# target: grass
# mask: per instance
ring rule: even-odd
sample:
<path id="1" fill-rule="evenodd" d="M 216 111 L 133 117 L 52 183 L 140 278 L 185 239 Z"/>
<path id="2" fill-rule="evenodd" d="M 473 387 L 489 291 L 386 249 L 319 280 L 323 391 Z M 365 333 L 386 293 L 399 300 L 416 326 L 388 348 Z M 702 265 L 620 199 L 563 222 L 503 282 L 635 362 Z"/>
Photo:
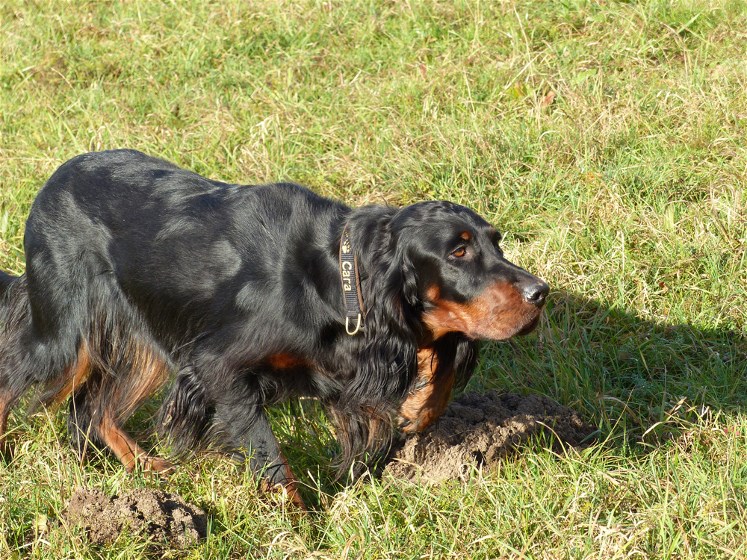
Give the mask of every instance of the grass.
<path id="1" fill-rule="evenodd" d="M 82 151 L 119 147 L 136 147 L 216 178 L 245 184 L 290 179 L 354 204 L 445 198 L 472 206 L 505 232 L 508 256 L 548 280 L 555 290 L 539 335 L 487 347 L 471 389 L 493 388 L 547 395 L 575 409 L 600 428 L 603 441 L 587 450 L 556 455 L 538 439 L 489 473 L 464 483 L 429 487 L 388 479 L 343 488 L 332 485 L 326 464 L 334 446 L 328 425 L 315 405 L 276 410 L 273 423 L 319 512 L 299 522 L 285 506 L 258 499 L 249 475 L 221 457 L 199 457 L 165 483 L 129 475 L 109 456 L 81 467 L 66 444 L 63 411 L 10 419 L 17 448 L 13 460 L 0 463 L 0 556 L 58 558 L 139 557 L 148 544 L 129 534 L 110 547 L 93 548 L 79 532 L 56 521 L 73 487 L 84 483 L 110 492 L 156 485 L 203 506 L 210 514 L 210 538 L 186 554 L 193 558 L 747 558 L 747 256 L 747 31 L 747 4 L 737 0 L 608 2 L 576 0 L 562 2 L 246 1 L 113 2 L 8 0 L 0 8 L 0 269 L 23 272 L 22 228 L 35 193 L 59 164 Z M 291 418 L 300 411 L 306 416 L 302 427 Z"/>

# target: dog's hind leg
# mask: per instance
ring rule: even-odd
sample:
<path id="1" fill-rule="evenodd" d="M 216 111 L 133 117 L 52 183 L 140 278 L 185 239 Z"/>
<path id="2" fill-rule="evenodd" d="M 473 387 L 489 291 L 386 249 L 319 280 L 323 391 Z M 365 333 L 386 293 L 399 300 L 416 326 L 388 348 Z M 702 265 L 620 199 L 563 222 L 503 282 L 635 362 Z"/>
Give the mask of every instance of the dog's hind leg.
<path id="1" fill-rule="evenodd" d="M 76 390 L 69 402 L 69 413 L 67 421 L 67 430 L 71 446 L 82 460 L 92 448 L 100 449 L 106 446 L 98 436 L 98 432 L 93 429 L 95 412 L 90 405 L 92 401 L 91 396 L 91 389 L 100 375 L 98 371 L 92 373 L 88 384 Z"/>
<path id="2" fill-rule="evenodd" d="M 3 445 L 4 437 L 7 427 L 7 420 L 14 401 L 15 400 L 13 395 L 8 389 L 2 389 L 0 392 L 0 445 Z"/>
<path id="3" fill-rule="evenodd" d="M 140 465 L 144 470 L 165 471 L 171 467 L 166 461 L 149 456 L 123 429 L 124 424 L 143 402 L 163 385 L 173 368 L 170 358 L 149 335 L 136 310 L 130 306 L 116 284 L 108 275 L 100 275 L 88 283 L 89 297 L 86 306 L 88 313 L 87 321 L 76 359 L 64 374 L 55 376 L 48 380 L 40 400 L 45 405 L 59 405 L 72 395 L 70 416 L 68 420 L 68 430 L 73 446 L 82 456 L 89 446 L 106 445 L 130 472 Z"/>
<path id="4" fill-rule="evenodd" d="M 132 472 L 139 466 L 144 471 L 160 473 L 168 473 L 173 469 L 172 465 L 164 459 L 150 455 L 141 448 L 124 430 L 111 412 L 105 411 L 96 429 L 99 436 L 120 461 L 128 472 Z"/>
<path id="5" fill-rule="evenodd" d="M 110 404 L 102 403 L 103 397 L 100 387 L 85 387 L 70 400 L 70 414 L 68 418 L 68 431 L 72 446 L 81 458 L 85 456 L 91 448 L 108 448 L 123 465 L 129 473 L 139 467 L 144 471 L 163 473 L 171 470 L 171 464 L 166 460 L 149 455 L 122 427 L 122 422 L 117 419 L 117 413 Z"/>
<path id="6" fill-rule="evenodd" d="M 151 343 L 132 335 L 117 344 L 115 335 L 113 344 L 110 339 L 104 355 L 106 365 L 96 367 L 88 383 L 72 400 L 68 425 L 68 430 L 74 447 L 82 456 L 90 444 L 97 446 L 102 444 L 109 448 L 124 466 L 127 471 L 132 471 L 139 467 L 146 471 L 167 472 L 172 468 L 168 461 L 147 454 L 123 428 L 124 423 L 143 402 L 164 384 L 173 367 L 167 356 Z"/>
<path id="7" fill-rule="evenodd" d="M 91 367 L 90 359 L 86 345 L 82 343 L 76 359 L 64 369 L 62 373 L 47 384 L 47 398 L 42 402 L 54 405 L 63 401 L 79 387 L 84 385 L 89 375 Z M 23 394 L 33 383 L 31 376 L 7 376 L 8 354 L 0 357 L 4 366 L 0 376 L 0 423 L 0 446 L 4 447 L 4 437 L 7 427 L 8 416 L 11 410 Z"/>
<path id="8" fill-rule="evenodd" d="M 8 445 L 5 438 L 7 427 L 8 418 L 11 410 L 18 397 L 6 389 L 0 389 L 0 456 L 12 457 L 12 450 Z"/>

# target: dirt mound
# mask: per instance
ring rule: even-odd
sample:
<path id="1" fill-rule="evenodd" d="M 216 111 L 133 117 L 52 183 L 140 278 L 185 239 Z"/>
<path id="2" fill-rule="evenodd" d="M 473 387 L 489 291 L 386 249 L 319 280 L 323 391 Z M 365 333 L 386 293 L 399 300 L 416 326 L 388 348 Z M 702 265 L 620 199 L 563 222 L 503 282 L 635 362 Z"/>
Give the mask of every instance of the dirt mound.
<path id="1" fill-rule="evenodd" d="M 511 452 L 535 434 L 543 432 L 552 440 L 554 448 L 558 450 L 563 446 L 578 446 L 589 443 L 587 439 L 596 429 L 584 422 L 576 412 L 553 401 L 547 397 L 534 395 L 527 396 L 489 392 L 485 393 L 467 393 L 454 400 L 437 422 L 423 433 L 410 436 L 395 449 L 385 471 L 398 478 L 423 479 L 434 482 L 462 478 L 470 472 L 473 467 L 488 468 L 494 463 Z"/>
<path id="2" fill-rule="evenodd" d="M 68 523 L 83 526 L 91 542 L 98 544 L 113 543 L 124 530 L 129 534 L 136 533 L 148 538 L 156 545 L 162 544 L 181 549 L 189 548 L 207 535 L 207 522 L 205 513 L 201 509 L 187 503 L 179 496 L 153 489 L 136 489 L 122 496 L 110 498 L 97 489 L 77 488 L 68 503 L 65 516 Z"/>

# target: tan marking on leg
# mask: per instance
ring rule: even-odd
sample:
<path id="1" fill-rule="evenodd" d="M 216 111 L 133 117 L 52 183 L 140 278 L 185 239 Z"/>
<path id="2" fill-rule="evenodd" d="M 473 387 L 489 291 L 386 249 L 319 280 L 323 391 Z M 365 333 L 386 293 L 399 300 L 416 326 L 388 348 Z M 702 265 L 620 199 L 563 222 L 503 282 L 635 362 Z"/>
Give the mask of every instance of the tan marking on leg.
<path id="1" fill-rule="evenodd" d="M 308 510 L 302 498 L 298 489 L 299 483 L 291 469 L 285 457 L 281 455 L 281 459 L 283 463 L 285 472 L 286 481 L 281 485 L 292 503 L 300 509 L 305 512 Z"/>
<path id="2" fill-rule="evenodd" d="M 414 384 L 415 389 L 408 395 L 400 408 L 400 420 L 403 432 L 410 433 L 422 431 L 439 418 L 445 409 L 449 401 L 455 380 L 455 374 L 454 370 L 440 371 L 437 357 L 431 348 L 418 350 L 418 374 Z"/>
<path id="3" fill-rule="evenodd" d="M 167 380 L 171 372 L 171 367 L 166 357 L 161 355 L 158 351 L 147 345 L 133 341 L 128 367 L 129 371 L 122 373 L 115 383 L 111 396 L 106 398 L 107 406 L 110 402 L 113 406 L 106 407 L 116 411 L 115 417 L 122 423 L 138 408 L 143 401 L 155 393 Z"/>
<path id="4" fill-rule="evenodd" d="M 7 422 L 14 399 L 15 401 L 13 394 L 7 390 L 0 390 L 0 451 L 5 448 L 5 434 L 7 427 Z"/>
<path id="5" fill-rule="evenodd" d="M 91 357 L 88 348 L 88 343 L 84 340 L 80 344 L 75 362 L 66 369 L 57 381 L 62 384 L 59 388 L 55 389 L 51 396 L 45 399 L 45 405 L 57 406 L 64 402 L 75 390 L 85 384 L 92 370 Z"/>
<path id="6" fill-rule="evenodd" d="M 307 362 L 300 358 L 291 354 L 280 353 L 271 355 L 266 358 L 267 363 L 272 369 L 281 370 L 291 369 L 303 367 L 308 367 Z"/>
<path id="7" fill-rule="evenodd" d="M 106 412 L 98 428 L 99 434 L 102 440 L 110 449 L 124 466 L 128 472 L 133 471 L 139 458 L 143 458 L 148 455 L 139 447 L 135 441 L 131 438 L 118 426 L 113 421 L 110 414 Z"/>
<path id="8" fill-rule="evenodd" d="M 145 471 L 167 474 L 173 470 L 173 465 L 164 459 L 149 455 L 120 427 L 143 402 L 162 386 L 168 378 L 171 368 L 165 357 L 149 345 L 130 340 L 128 345 L 126 365 L 113 382 L 105 384 L 99 397 L 104 411 L 102 421 L 99 429 L 103 441 L 114 453 L 129 473 L 139 466 Z"/>
<path id="9" fill-rule="evenodd" d="M 98 433 L 102 440 L 112 451 L 128 472 L 132 472 L 139 464 L 144 471 L 166 473 L 172 469 L 171 464 L 163 459 L 149 456 L 125 431 L 114 422 L 109 412 L 105 412 L 98 428 Z"/>

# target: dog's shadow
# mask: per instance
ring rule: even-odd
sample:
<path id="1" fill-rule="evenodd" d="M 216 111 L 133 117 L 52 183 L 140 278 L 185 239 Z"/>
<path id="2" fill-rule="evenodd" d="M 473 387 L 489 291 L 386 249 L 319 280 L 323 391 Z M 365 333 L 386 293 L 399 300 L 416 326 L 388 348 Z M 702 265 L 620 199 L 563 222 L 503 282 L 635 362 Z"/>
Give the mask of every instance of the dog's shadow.
<path id="1" fill-rule="evenodd" d="M 536 337 L 489 345 L 483 354 L 482 369 L 476 380 L 475 387 L 544 394 L 578 411 L 605 435 L 626 434 L 634 439 L 647 435 L 654 441 L 677 429 L 679 419 L 685 422 L 699 415 L 740 410 L 747 404 L 747 339 L 743 333 L 727 328 L 712 328 L 643 319 L 636 315 L 569 292 L 557 292 L 549 301 L 545 321 Z"/>

